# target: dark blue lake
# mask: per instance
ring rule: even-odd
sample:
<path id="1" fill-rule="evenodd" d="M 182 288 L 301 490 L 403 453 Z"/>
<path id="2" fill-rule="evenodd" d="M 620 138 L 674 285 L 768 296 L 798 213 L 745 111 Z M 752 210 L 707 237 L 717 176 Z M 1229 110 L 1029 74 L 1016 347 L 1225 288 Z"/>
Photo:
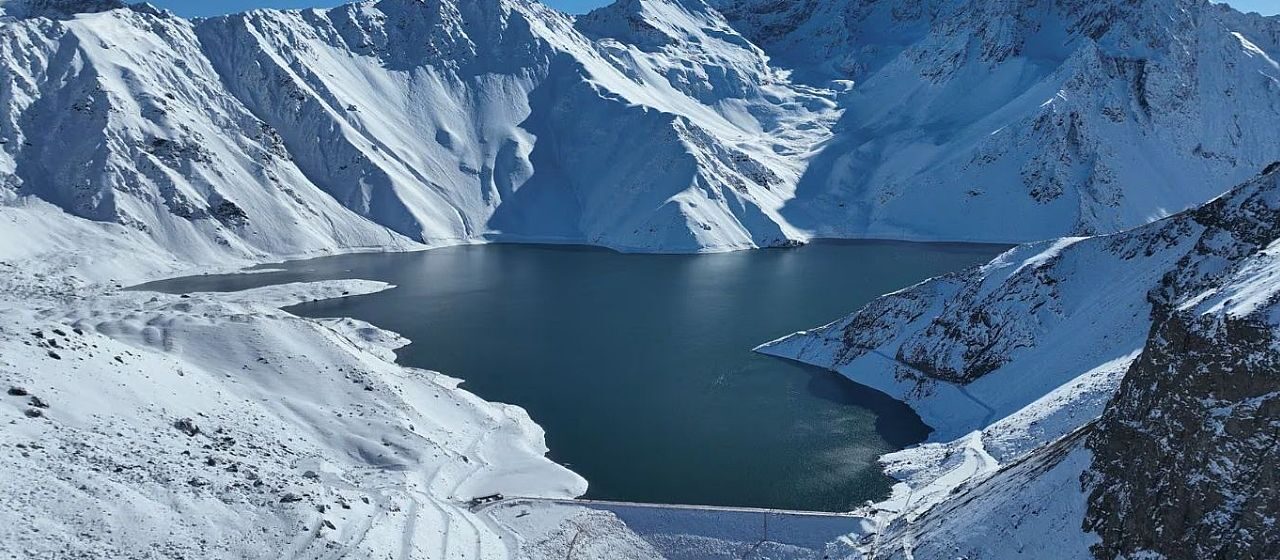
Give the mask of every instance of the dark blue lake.
<path id="1" fill-rule="evenodd" d="M 402 364 L 445 372 L 466 381 L 463 386 L 486 399 L 522 405 L 545 430 L 552 458 L 568 465 L 590 481 L 588 497 L 632 501 L 708 504 L 838 511 L 887 495 L 891 482 L 874 463 L 878 455 L 922 441 L 929 431 L 906 405 L 831 372 L 752 353 L 752 347 L 782 335 L 828 322 L 883 294 L 934 276 L 984 262 L 1003 250 L 1003 246 L 830 240 L 798 248 L 706 255 L 633 255 L 583 247 L 536 245 L 461 246 L 414 253 L 345 255 L 269 266 L 287 270 L 245 275 L 201 276 L 153 283 L 146 288 L 175 292 L 233 290 L 283 282 L 345 278 L 382 280 L 399 286 L 383 293 L 303 304 L 289 310 L 310 317 L 352 316 L 401 333 L 414 341 L 399 352 Z"/>

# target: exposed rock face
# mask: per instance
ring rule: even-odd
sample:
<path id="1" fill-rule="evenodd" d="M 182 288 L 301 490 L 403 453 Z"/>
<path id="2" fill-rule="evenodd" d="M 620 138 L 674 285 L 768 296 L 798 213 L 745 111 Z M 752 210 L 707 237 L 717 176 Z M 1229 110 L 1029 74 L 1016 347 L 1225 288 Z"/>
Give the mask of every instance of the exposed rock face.
<path id="1" fill-rule="evenodd" d="M 876 300 L 851 315 L 806 334 L 807 339 L 832 351 L 823 365 L 839 369 L 873 353 L 889 356 L 902 365 L 902 377 L 920 376 L 956 383 L 969 383 L 1039 351 L 1060 332 L 1084 320 L 1098 333 L 1075 333 L 1097 344 L 1107 344 L 1100 338 L 1115 335 L 1131 318 L 1139 317 L 1137 335 L 1143 336 L 1154 320 L 1206 290 L 1217 288 L 1280 235 L 1280 206 L 1275 203 L 1278 173 L 1273 169 L 1204 206 L 1128 232 L 1088 238 L 1068 238 L 1020 246 L 981 267 L 936 278 Z M 1133 311 L 1116 316 L 1115 309 L 1099 309 L 1090 304 L 1102 296 L 1112 306 Z"/>
<path id="2" fill-rule="evenodd" d="M 71 17 L 77 14 L 100 12 L 126 7 L 126 3 L 120 0 L 2 0 L 0 4 L 0 16 L 7 16 L 21 18 L 45 17 L 58 19 Z M 152 8 L 141 4 L 140 9 L 146 10 Z"/>
<path id="3" fill-rule="evenodd" d="M 1280 554 L 1280 528 L 1274 521 L 1280 506 L 1280 486 L 1274 466 L 1280 458 L 1280 324 L 1276 314 L 1280 301 L 1276 257 L 1270 249 L 1280 238 L 1280 188 L 1265 179 L 1276 175 L 1274 166 L 1263 179 L 1210 203 L 1190 214 L 1205 229 L 1195 246 L 1151 293 L 1157 320 L 1141 357 L 1132 367 L 1089 444 L 1096 454 L 1093 470 L 1085 476 L 1092 490 L 1085 527 L 1103 537 L 1094 550 L 1100 558 L 1155 552 L 1167 558 L 1273 558 Z"/>
<path id="4" fill-rule="evenodd" d="M 1254 317 L 1200 316 L 1179 312 L 1155 330 L 1143 354 L 1127 374 L 1119 392 L 1088 444 L 1096 456 L 1086 478 L 1092 488 L 1085 528 L 1099 534 L 1103 540 L 1093 548 L 1097 558 L 1135 557 L 1152 552 L 1171 559 L 1230 558 L 1274 558 L 1280 555 L 1280 526 L 1274 522 L 1280 506 L 1280 475 L 1275 466 L 1280 459 L 1280 351 L 1280 337 L 1274 324 L 1267 324 Z"/>
<path id="5" fill-rule="evenodd" d="M 906 513 L 919 523 L 890 527 L 887 540 L 921 558 L 963 552 L 996 559 L 1015 555 L 995 543 L 1016 534 L 1019 550 L 1042 550 L 1043 541 L 1018 529 L 1025 522 L 1099 558 L 1141 558 L 1153 554 L 1169 558 L 1272 558 L 1278 554 L 1280 503 L 1274 466 L 1280 446 L 1280 284 L 1280 166 L 1267 166 L 1265 172 L 1201 207 L 1116 235 L 1065 239 L 1017 247 L 981 268 L 928 281 L 883 298 L 830 325 L 772 343 L 764 351 L 832 368 L 908 399 L 949 438 L 980 430 L 951 443 L 941 442 L 896 454 L 889 464 L 911 481 L 911 497 L 951 487 L 953 495 L 926 513 Z M 1038 474 L 1022 467 L 1063 451 L 1058 438 L 1086 433 L 1085 445 L 1071 444 L 1073 461 Z M 973 469 L 983 461 L 961 461 L 961 456 L 989 454 L 1000 469 Z M 980 404 L 986 414 L 964 412 L 969 400 Z M 955 547 L 914 544 L 939 539 Z"/>

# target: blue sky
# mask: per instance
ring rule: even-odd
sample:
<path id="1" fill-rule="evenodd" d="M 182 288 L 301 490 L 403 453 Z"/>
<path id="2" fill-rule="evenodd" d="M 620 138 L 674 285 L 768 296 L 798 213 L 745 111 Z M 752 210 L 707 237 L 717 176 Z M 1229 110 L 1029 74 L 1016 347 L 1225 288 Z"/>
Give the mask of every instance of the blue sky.
<path id="1" fill-rule="evenodd" d="M 343 0 L 222 0 L 215 2 L 208 0 L 149 0 L 154 4 L 171 10 L 181 15 L 190 17 L 199 16 L 207 16 L 240 11 L 262 7 L 285 8 L 298 8 L 320 6 L 332 6 L 344 3 Z M 581 13 L 595 7 L 609 3 L 609 0 L 542 0 L 547 4 L 570 13 Z M 1231 4 L 1242 10 L 1255 11 L 1269 15 L 1280 13 L 1280 0 L 1228 0 Z"/>
<path id="2" fill-rule="evenodd" d="M 1280 13 L 1280 0 L 1230 0 L 1228 3 L 1243 11 L 1252 11 L 1261 13 L 1265 15 L 1272 15 Z"/>

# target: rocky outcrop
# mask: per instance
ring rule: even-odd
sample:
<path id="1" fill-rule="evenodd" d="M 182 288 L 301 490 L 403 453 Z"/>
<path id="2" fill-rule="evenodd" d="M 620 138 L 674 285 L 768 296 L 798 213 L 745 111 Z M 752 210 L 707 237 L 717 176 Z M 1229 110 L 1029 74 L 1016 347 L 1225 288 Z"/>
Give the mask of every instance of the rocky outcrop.
<path id="1" fill-rule="evenodd" d="M 1019 551 L 1040 550 L 1045 542 L 1018 529 L 1027 523 L 1095 557 L 1268 558 L 1277 555 L 1275 463 L 1280 423 L 1280 258 L 1272 249 L 1280 239 L 1280 166 L 1268 165 L 1262 173 L 1202 207 L 1109 237 L 1073 238 L 1021 246 L 976 269 L 931 280 L 880 299 L 833 324 L 772 343 L 763 350 L 832 368 L 907 398 L 945 435 L 978 431 L 955 442 L 941 442 L 894 454 L 889 465 L 909 479 L 912 497 L 950 487 L 953 496 L 904 516 L 924 520 L 890 528 L 889 538 L 920 557 L 935 557 L 947 548 L 923 543 L 941 539 L 977 556 L 1014 556 L 987 538 L 1017 538 Z M 1001 468 L 961 474 L 960 452 L 981 456 L 976 448 L 996 458 Z M 1033 473 L 1023 467 L 1065 452 L 1075 457 L 1069 463 Z M 990 411 L 975 421 L 956 392 Z"/>
<path id="2" fill-rule="evenodd" d="M 1052 350 L 1045 345 L 1063 335 L 1090 340 L 1089 346 L 1104 347 L 1120 333 L 1144 337 L 1151 324 L 1203 291 L 1218 288 L 1280 236 L 1280 207 L 1274 201 L 1280 171 L 1271 169 L 1206 205 L 1131 231 L 1109 236 L 1063 239 L 1020 246 L 979 268 L 940 277 L 880 298 L 847 317 L 796 337 L 800 355 L 827 367 L 842 369 L 872 354 L 891 357 L 898 365 L 899 376 L 966 384 Z M 1089 331 L 1067 333 L 1085 322 Z M 1105 301 L 1110 308 L 1095 307 L 1098 301 Z"/>
<path id="3" fill-rule="evenodd" d="M 120 0 L 5 0 L 0 2 L 0 17 L 6 16 L 16 18 L 34 18 L 39 17 L 61 19 L 70 18 L 77 14 L 101 12 L 126 7 L 126 3 Z M 138 10 L 154 10 L 154 8 L 144 4 L 139 4 Z"/>
<path id="4" fill-rule="evenodd" d="M 1274 182 L 1275 166 L 1263 177 L 1189 214 L 1205 230 L 1191 249 L 1150 293 L 1156 322 L 1141 356 L 1130 369 L 1088 446 L 1096 453 L 1093 468 L 1085 477 L 1091 491 L 1085 527 L 1103 538 L 1093 549 L 1098 557 L 1134 556 L 1155 553 L 1167 558 L 1270 558 L 1280 554 L 1280 530 L 1274 522 L 1280 498 L 1273 466 L 1280 457 L 1280 321 L 1276 321 L 1280 295 L 1274 277 L 1280 264 L 1269 248 L 1280 238 L 1280 188 Z"/>
<path id="5" fill-rule="evenodd" d="M 1102 537 L 1093 550 L 1097 558 L 1136 557 L 1153 553 L 1169 559 L 1229 558 L 1264 559 L 1280 556 L 1280 528 L 1274 521 L 1280 501 L 1280 480 L 1274 467 L 1280 457 L 1280 331 L 1260 316 L 1176 314 L 1155 329 L 1139 360 L 1133 365 L 1087 446 L 1094 451 L 1094 463 L 1085 478 L 1092 490 L 1084 527 Z"/>

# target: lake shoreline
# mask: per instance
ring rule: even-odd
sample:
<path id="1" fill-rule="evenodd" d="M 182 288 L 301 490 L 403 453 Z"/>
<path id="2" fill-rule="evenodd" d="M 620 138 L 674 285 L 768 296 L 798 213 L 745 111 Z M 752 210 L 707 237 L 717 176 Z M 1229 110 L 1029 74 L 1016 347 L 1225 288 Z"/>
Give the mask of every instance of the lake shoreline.
<path id="1" fill-rule="evenodd" d="M 270 264 L 249 275 L 204 275 L 142 285 L 135 289 L 207 291 L 330 278 L 382 279 L 401 286 L 384 294 L 306 303 L 286 310 L 307 317 L 354 317 L 404 335 L 414 342 L 396 351 L 401 365 L 447 372 L 484 399 L 521 405 L 545 430 L 552 457 L 590 479 L 589 498 L 846 511 L 866 500 L 886 497 L 892 482 L 877 465 L 878 456 L 924 440 L 930 430 L 908 406 L 840 374 L 758 355 L 751 348 L 791 330 L 784 327 L 815 324 L 829 313 L 856 308 L 866 300 L 949 270 L 984 262 L 1003 246 L 824 239 L 801 248 L 692 255 L 636 255 L 587 246 L 501 244 L 472 245 L 405 253 L 366 253 Z M 655 376 L 635 368 L 609 378 L 591 374 L 592 361 L 563 358 L 579 345 L 609 348 L 594 358 L 603 364 L 616 354 L 640 358 L 651 371 L 680 372 Z M 529 377 L 547 380 L 565 370 L 577 371 L 554 396 L 530 385 Z M 691 456 L 685 467 L 654 463 L 652 457 Z M 629 330 L 625 337 L 599 337 L 602 323 Z M 562 410 L 596 419 L 587 425 L 556 417 Z M 895 278 L 867 279 L 877 269 L 901 269 Z M 587 394 L 577 387 L 593 385 L 605 395 L 625 395 L 623 400 Z M 603 434 L 591 423 L 625 427 L 622 433 Z M 777 458 L 807 455 L 819 468 Z M 638 489 L 631 481 L 657 478 L 668 482 Z M 533 324 L 557 314 L 557 328 Z M 614 455 L 618 465 L 599 464 L 601 455 Z M 654 433 L 683 442 L 672 449 Z M 500 340 L 501 353 L 478 350 Z M 736 489 L 780 487 L 774 494 Z M 814 451 L 794 447 L 791 439 L 803 439 Z M 850 299 L 851 283 L 869 283 Z M 450 337 L 428 327 L 465 331 Z M 421 284 L 431 284 L 438 293 L 415 292 Z M 619 302 L 616 293 L 628 293 L 635 302 Z M 629 401 L 646 400 L 659 404 L 646 408 Z M 711 444 L 720 448 L 715 455 L 700 451 Z M 474 292 L 484 286 L 493 291 L 482 297 Z M 743 331 L 726 340 L 724 330 Z M 537 348 L 559 344 L 560 352 Z M 654 394 L 654 385 L 669 393 Z"/>

